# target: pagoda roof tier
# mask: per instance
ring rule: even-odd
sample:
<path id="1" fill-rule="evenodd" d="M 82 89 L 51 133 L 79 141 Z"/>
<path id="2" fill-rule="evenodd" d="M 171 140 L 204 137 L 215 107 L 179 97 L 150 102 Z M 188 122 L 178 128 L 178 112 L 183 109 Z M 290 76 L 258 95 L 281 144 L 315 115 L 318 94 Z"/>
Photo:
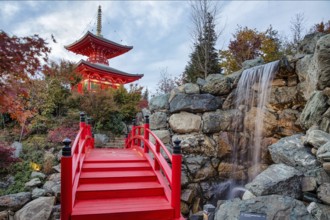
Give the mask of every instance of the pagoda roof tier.
<path id="1" fill-rule="evenodd" d="M 92 63 L 88 62 L 89 61 L 80 60 L 78 63 L 76 68 L 78 72 L 79 72 L 85 76 L 87 76 L 87 74 L 90 79 L 96 79 L 102 81 L 107 81 L 112 83 L 116 83 L 123 84 L 130 83 L 139 79 L 143 77 L 143 74 L 132 74 L 121 71 L 110 67 L 105 65 Z"/>
<path id="2" fill-rule="evenodd" d="M 88 31 L 85 35 L 78 40 L 73 43 L 69 45 L 65 46 L 66 49 L 78 54 L 84 55 L 89 57 L 89 56 L 97 51 L 102 51 L 102 53 L 106 59 L 110 59 L 112 58 L 120 55 L 127 52 L 133 48 L 133 46 L 128 46 L 122 45 L 104 38 L 100 36 L 95 35 L 92 33 Z"/>

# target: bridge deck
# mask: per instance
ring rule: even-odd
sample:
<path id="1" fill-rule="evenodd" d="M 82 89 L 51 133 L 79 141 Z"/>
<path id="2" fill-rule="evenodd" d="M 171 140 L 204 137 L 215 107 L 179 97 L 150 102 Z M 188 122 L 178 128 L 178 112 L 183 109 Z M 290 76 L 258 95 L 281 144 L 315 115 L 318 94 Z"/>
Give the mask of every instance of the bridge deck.
<path id="1" fill-rule="evenodd" d="M 72 220 L 98 219 L 99 220 L 107 219 L 136 220 L 173 220 L 174 211 L 166 197 L 164 192 L 164 188 L 160 183 L 153 169 L 145 157 L 143 153 L 135 149 L 114 149 L 90 149 L 86 154 L 79 181 L 75 202 L 72 213 Z"/>

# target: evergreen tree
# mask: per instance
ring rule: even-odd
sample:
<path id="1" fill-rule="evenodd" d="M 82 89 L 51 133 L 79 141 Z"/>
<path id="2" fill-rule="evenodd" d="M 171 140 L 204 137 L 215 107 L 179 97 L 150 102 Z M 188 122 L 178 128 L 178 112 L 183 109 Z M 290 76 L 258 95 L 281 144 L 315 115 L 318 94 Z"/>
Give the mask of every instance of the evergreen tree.
<path id="1" fill-rule="evenodd" d="M 197 41 L 194 45 L 194 50 L 190 56 L 190 60 L 187 65 L 184 72 L 185 81 L 190 82 L 196 82 L 198 78 L 206 78 L 209 74 L 220 73 L 221 69 L 219 63 L 218 53 L 216 49 L 215 50 L 215 46 L 217 39 L 217 35 L 215 31 L 215 27 L 214 18 L 208 11 L 205 15 L 205 17 L 202 28 Z"/>

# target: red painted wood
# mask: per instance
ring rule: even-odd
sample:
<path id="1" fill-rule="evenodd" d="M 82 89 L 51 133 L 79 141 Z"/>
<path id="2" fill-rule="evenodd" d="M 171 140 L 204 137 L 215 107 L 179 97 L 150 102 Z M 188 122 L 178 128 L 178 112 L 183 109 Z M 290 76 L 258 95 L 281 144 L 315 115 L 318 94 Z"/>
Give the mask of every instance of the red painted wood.
<path id="1" fill-rule="evenodd" d="M 103 220 L 108 219 L 133 220 L 174 220 L 174 209 L 165 195 L 163 184 L 160 183 L 151 165 L 141 150 L 131 149 L 91 149 L 86 155 L 80 176 L 78 188 L 77 187 L 76 200 L 72 212 L 71 220 L 88 220 L 92 219 Z"/>

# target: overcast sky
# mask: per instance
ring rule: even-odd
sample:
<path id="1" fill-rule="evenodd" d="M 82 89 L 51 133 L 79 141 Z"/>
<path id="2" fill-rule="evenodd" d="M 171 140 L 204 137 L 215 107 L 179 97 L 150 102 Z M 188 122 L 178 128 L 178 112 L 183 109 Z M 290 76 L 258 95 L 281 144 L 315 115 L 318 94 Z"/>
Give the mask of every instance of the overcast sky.
<path id="1" fill-rule="evenodd" d="M 84 35 L 87 30 L 96 33 L 96 20 L 98 4 L 102 6 L 103 15 L 102 32 L 104 37 L 115 42 L 134 47 L 130 52 L 110 60 L 110 66 L 123 71 L 135 74 L 144 74 L 143 78 L 136 82 L 154 92 L 155 92 L 161 71 L 167 68 L 168 73 L 175 77 L 183 72 L 192 50 L 192 44 L 190 32 L 190 6 L 188 1 L 61 1 L 0 1 L 0 28 L 9 34 L 21 36 L 37 34 L 46 39 L 52 49 L 50 58 L 55 60 L 66 59 L 76 62 L 83 58 L 65 50 L 64 46 L 70 44 Z M 218 28 L 224 30 L 217 43 L 217 49 L 225 49 L 238 25 L 265 31 L 270 24 L 281 34 L 290 38 L 290 20 L 298 13 L 304 13 L 306 21 L 305 26 L 309 28 L 316 23 L 330 20 L 330 1 L 226 1 L 221 3 L 221 17 L 218 21 Z M 57 43 L 52 42 L 51 35 L 55 37 Z"/>

